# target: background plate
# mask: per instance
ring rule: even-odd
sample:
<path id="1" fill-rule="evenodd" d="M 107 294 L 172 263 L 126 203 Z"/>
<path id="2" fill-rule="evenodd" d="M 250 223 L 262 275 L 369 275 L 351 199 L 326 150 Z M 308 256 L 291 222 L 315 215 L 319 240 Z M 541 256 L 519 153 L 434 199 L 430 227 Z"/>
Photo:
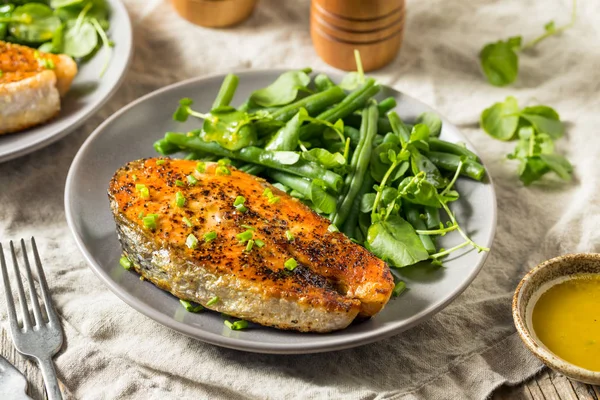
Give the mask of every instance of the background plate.
<path id="1" fill-rule="evenodd" d="M 54 119 L 47 123 L 18 133 L 0 136 L 0 163 L 40 149 L 65 136 L 84 122 L 106 102 L 119 86 L 125 74 L 131 58 L 133 50 L 131 21 L 124 5 L 118 0 L 107 0 L 111 8 L 109 37 L 115 42 L 110 63 L 103 77 L 99 75 L 104 63 L 104 50 L 100 50 L 90 61 L 80 65 L 80 69 L 73 82 L 71 89 L 62 101 L 60 114 Z"/>
<path id="2" fill-rule="evenodd" d="M 392 300 L 380 314 L 365 322 L 352 325 L 344 330 L 326 334 L 312 334 L 284 331 L 254 325 L 246 331 L 232 331 L 225 326 L 219 313 L 208 312 L 197 314 L 186 312 L 175 297 L 146 281 L 140 281 L 138 275 L 124 270 L 118 263 L 121 251 L 107 197 L 108 183 L 115 171 L 127 162 L 145 157 L 157 156 L 151 145 L 167 131 L 185 131 L 199 126 L 198 120 L 183 124 L 172 121 L 172 115 L 180 98 L 191 97 L 197 110 L 208 110 L 219 89 L 223 75 L 186 81 L 158 90 L 128 105 L 102 124 L 86 141 L 75 158 L 68 175 L 65 195 L 66 217 L 77 244 L 94 271 L 111 290 L 132 307 L 162 324 L 187 335 L 217 345 L 248 351 L 270 353 L 311 353 L 343 349 L 369 343 L 398 333 L 430 317 L 445 307 L 469 285 L 482 267 L 487 255 L 473 250 L 458 251 L 445 261 L 445 268 L 434 268 L 427 264 L 405 268 L 400 271 L 409 288 L 401 297 Z M 480 183 L 460 178 L 457 183 L 462 199 L 452 204 L 462 226 L 478 244 L 490 247 L 493 239 L 496 223 L 496 198 L 491 182 Z M 240 82 L 233 104 L 241 104 L 254 89 L 270 85 L 283 70 L 240 72 Z M 391 88 L 384 88 L 378 98 L 394 96 L 398 101 L 397 111 L 404 120 L 411 121 L 424 111 L 433 111 L 430 107 Z M 441 138 L 454 142 L 467 140 L 456 128 L 445 119 Z M 449 234 L 440 240 L 441 246 L 448 248 L 459 243 L 461 238 L 456 234 Z"/>

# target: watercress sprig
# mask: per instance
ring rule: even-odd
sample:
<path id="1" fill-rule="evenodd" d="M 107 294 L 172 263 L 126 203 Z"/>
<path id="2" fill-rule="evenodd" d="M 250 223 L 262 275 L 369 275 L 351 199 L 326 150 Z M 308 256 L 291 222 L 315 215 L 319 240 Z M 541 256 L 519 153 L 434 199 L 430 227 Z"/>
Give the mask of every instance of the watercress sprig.
<path id="1" fill-rule="evenodd" d="M 554 172 L 563 180 L 570 181 L 573 171 L 573 167 L 565 157 L 555 153 L 554 141 L 558 139 L 564 135 L 564 126 L 558 114 L 553 108 L 543 105 L 532 106 L 519 109 L 517 101 L 514 97 L 507 97 L 505 101 L 496 103 L 482 112 L 480 120 L 482 129 L 491 136 L 502 141 L 518 140 L 515 151 L 507 156 L 510 159 L 519 161 L 518 176 L 526 186 L 540 179 L 549 172 Z"/>
<path id="2" fill-rule="evenodd" d="M 524 44 L 521 36 L 515 36 L 508 39 L 486 44 L 480 52 L 479 57 L 482 69 L 489 83 L 495 86 L 505 86 L 515 81 L 518 75 L 519 63 L 518 53 L 522 52 L 535 46 L 542 41 L 551 36 L 561 33 L 570 28 L 575 24 L 576 18 L 576 0 L 573 0 L 571 18 L 570 22 L 562 26 L 557 27 L 554 21 L 548 22 L 544 27 L 545 32 L 541 35 Z"/>

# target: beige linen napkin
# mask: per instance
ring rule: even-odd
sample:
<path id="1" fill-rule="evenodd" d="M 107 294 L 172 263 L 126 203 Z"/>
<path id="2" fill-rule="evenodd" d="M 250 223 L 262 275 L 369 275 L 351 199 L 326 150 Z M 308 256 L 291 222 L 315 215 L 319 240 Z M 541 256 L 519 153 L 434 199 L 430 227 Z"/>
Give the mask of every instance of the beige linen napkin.
<path id="1" fill-rule="evenodd" d="M 580 2 L 578 24 L 560 37 L 548 40 L 521 58 L 520 82 L 503 90 L 486 84 L 478 69 L 477 55 L 484 43 L 517 34 L 534 37 L 550 19 L 567 20 L 570 7 L 569 0 L 433 0 L 408 2 L 408 25 L 401 54 L 393 64 L 373 74 L 376 78 L 433 106 L 459 126 L 479 150 L 494 179 L 498 197 L 498 228 L 493 250 L 482 272 L 462 296 L 431 320 L 395 337 L 355 349 L 325 354 L 288 356 L 260 355 L 219 348 L 180 335 L 139 314 L 116 297 L 92 274 L 75 245 L 63 216 L 63 189 L 68 168 L 79 146 L 100 122 L 132 100 L 162 86 L 187 78 L 245 68 L 302 67 L 330 70 L 314 53 L 309 34 L 309 1 L 262 0 L 252 18 L 230 31 L 199 28 L 179 19 L 166 1 L 125 0 L 134 23 L 136 48 L 134 63 L 117 95 L 77 132 L 44 150 L 0 165 L 0 240 L 36 235 L 46 265 L 53 296 L 63 320 L 66 337 L 65 348 L 56 361 L 60 377 L 74 397 L 88 399 L 242 399 L 246 398 L 483 399 L 498 385 L 519 383 L 542 367 L 525 349 L 514 332 L 510 311 L 511 295 L 521 276 L 540 261 L 567 252 L 600 250 L 600 200 L 598 158 L 600 147 L 600 46 L 600 9 L 595 2 Z M 567 137 L 557 143 L 577 168 L 575 182 L 566 185 L 546 184 L 523 188 L 515 176 L 516 165 L 504 158 L 515 146 L 490 139 L 477 126 L 482 109 L 512 93 L 524 104 L 539 102 L 554 106 L 569 124 Z"/>

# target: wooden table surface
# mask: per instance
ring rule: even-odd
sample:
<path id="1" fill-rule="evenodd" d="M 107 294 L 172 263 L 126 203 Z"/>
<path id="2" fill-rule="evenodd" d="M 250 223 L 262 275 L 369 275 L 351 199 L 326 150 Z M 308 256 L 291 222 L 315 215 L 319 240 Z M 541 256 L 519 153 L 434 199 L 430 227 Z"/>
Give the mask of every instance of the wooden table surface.
<path id="1" fill-rule="evenodd" d="M 523 384 L 513 387 L 501 387 L 492 395 L 492 400 L 596 400 L 600 400 L 600 387 L 588 385 L 572 381 L 560 374 L 545 368 L 541 373 Z M 28 388 L 28 394 L 35 400 L 46 400 L 42 377 L 36 364 L 20 356 L 14 349 L 10 336 L 6 330 L 0 327 L 0 354 L 12 363 L 26 376 L 29 383 Z M 76 398 L 69 394 L 64 387 L 61 387 L 65 400 Z"/>

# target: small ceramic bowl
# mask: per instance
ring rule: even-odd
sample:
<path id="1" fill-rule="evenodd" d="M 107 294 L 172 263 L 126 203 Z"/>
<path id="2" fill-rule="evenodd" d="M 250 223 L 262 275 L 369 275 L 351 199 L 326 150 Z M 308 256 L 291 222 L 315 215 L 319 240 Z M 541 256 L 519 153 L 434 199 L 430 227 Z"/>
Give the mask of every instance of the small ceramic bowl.
<path id="1" fill-rule="evenodd" d="M 551 259 L 539 265 L 527 274 L 519 284 L 514 295 L 512 307 L 513 318 L 518 332 L 525 345 L 543 362 L 551 368 L 574 380 L 595 385 L 600 385 L 600 373 L 579 367 L 560 358 L 547 349 L 535 334 L 532 325 L 532 314 L 535 303 L 541 294 L 554 284 L 562 281 L 572 275 L 588 273 L 600 273 L 600 254 L 582 253 L 580 254 L 570 254 Z"/>

